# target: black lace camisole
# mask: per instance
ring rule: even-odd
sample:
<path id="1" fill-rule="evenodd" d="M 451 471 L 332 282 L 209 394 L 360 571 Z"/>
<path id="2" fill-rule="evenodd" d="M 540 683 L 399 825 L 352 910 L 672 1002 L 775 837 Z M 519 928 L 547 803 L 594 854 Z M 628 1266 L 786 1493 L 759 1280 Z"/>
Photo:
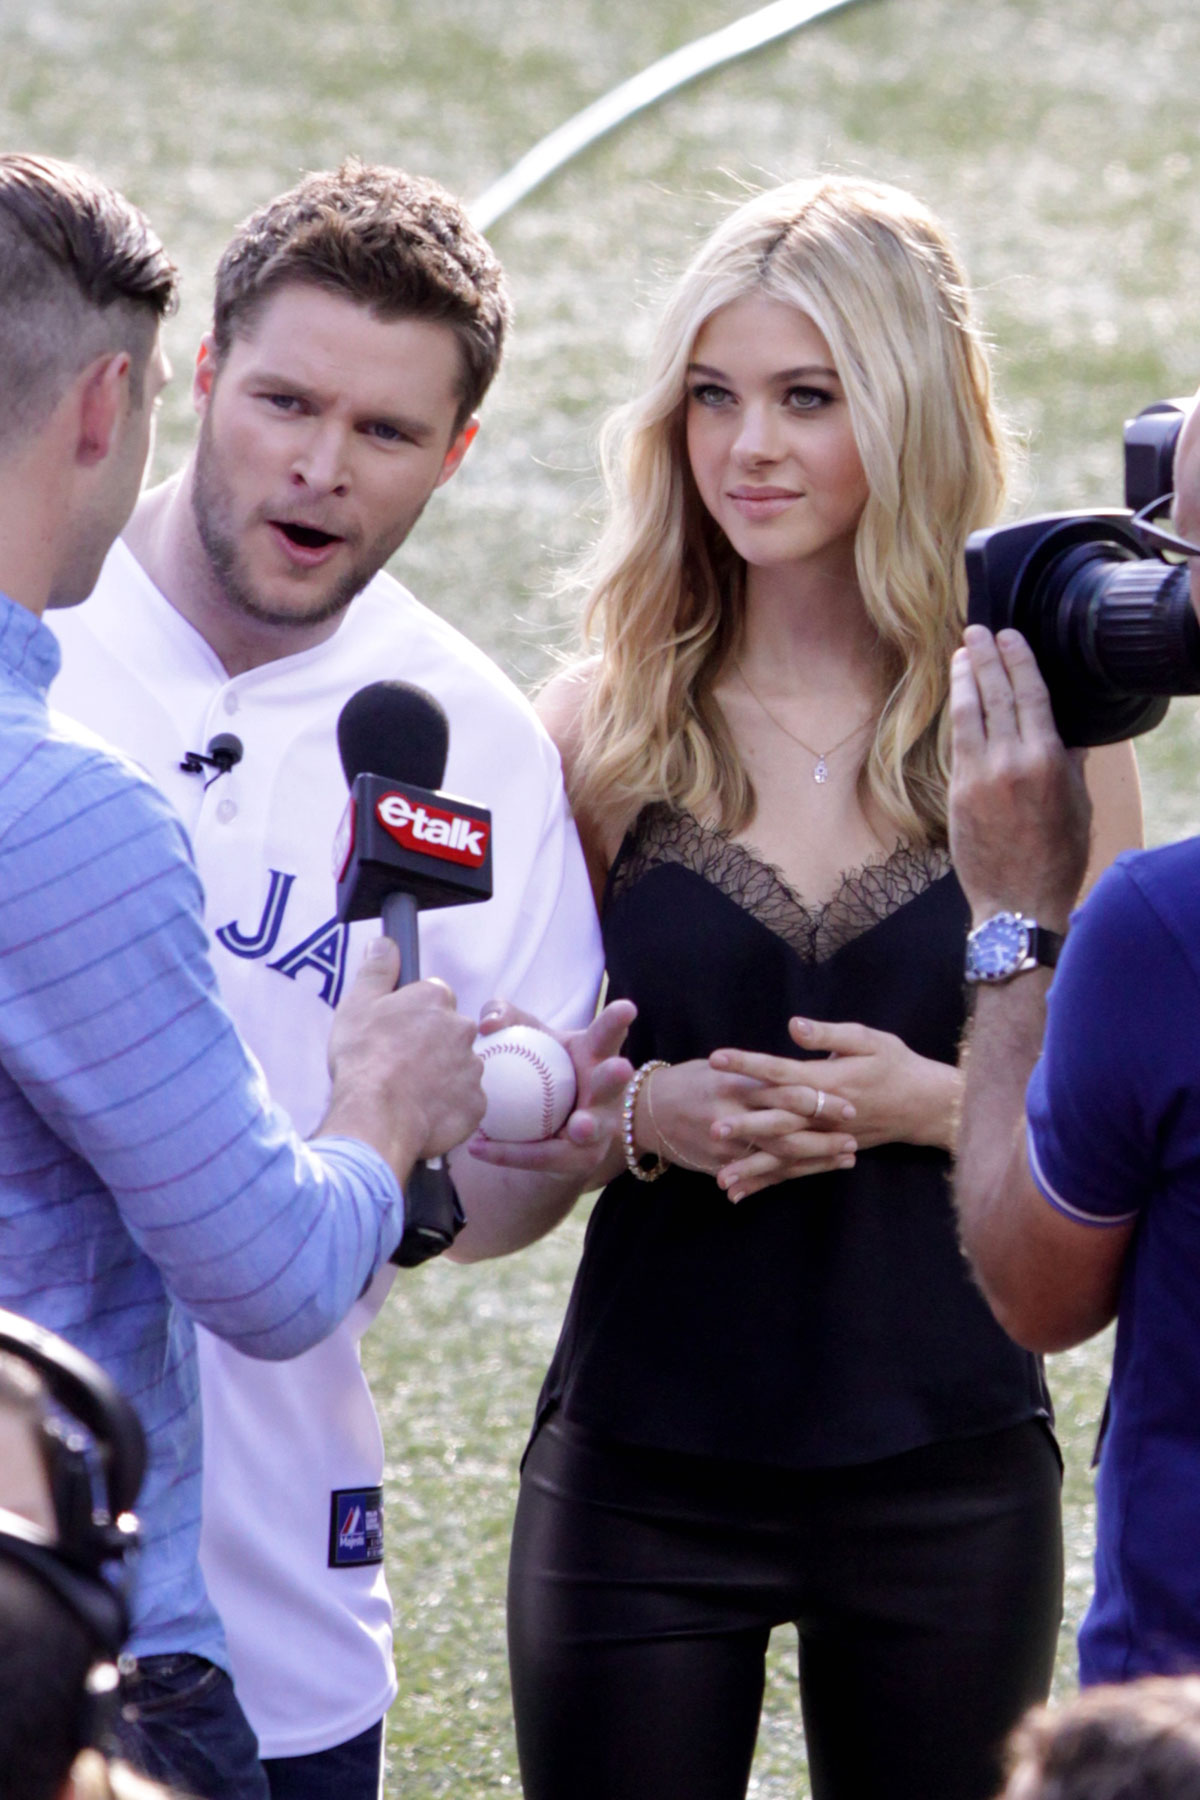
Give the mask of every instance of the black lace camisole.
<path id="1" fill-rule="evenodd" d="M 563 1331 L 541 1395 L 540 1415 L 557 1405 L 580 1424 L 627 1443 L 790 1467 L 839 1466 L 882 1458 L 935 1440 L 995 1430 L 1050 1411 L 1039 1362 L 1006 1338 L 973 1284 L 957 1243 L 944 1151 L 893 1143 L 859 1153 L 855 1169 L 791 1180 L 733 1206 L 709 1176 L 673 1167 L 652 1185 L 622 1174 L 595 1204 Z M 925 1057 L 955 1062 L 964 1020 L 962 958 L 969 911 L 944 851 L 900 847 L 886 860 L 849 874 L 829 904 L 810 910 L 755 852 L 689 816 L 655 805 L 642 812 L 613 865 L 602 913 L 611 997 L 632 997 L 640 1010 L 625 1051 L 636 1064 L 658 1057 L 677 1063 L 730 1045 L 797 1056 L 785 1026 L 790 1015 L 859 1022 L 893 1033 Z"/>

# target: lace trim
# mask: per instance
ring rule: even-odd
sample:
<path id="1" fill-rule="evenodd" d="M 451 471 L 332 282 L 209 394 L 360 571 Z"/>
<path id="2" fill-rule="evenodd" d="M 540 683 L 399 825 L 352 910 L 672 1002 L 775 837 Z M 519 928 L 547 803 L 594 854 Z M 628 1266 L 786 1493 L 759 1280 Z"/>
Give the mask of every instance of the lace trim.
<path id="1" fill-rule="evenodd" d="M 926 891 L 952 868 L 948 853 L 943 847 L 916 847 L 903 843 L 887 856 L 847 872 L 828 901 L 815 907 L 807 904 L 788 883 L 782 873 L 748 845 L 732 840 L 727 833 L 661 803 L 645 808 L 626 839 L 613 866 L 605 902 L 607 908 L 655 867 L 676 863 L 699 875 L 774 933 L 804 960 L 820 963 Z"/>

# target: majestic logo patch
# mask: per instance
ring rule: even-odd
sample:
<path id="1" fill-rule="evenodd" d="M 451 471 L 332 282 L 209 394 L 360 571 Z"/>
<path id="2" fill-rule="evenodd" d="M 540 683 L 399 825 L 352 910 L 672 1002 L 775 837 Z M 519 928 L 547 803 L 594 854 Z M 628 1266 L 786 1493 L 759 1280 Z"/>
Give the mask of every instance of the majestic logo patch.
<path id="1" fill-rule="evenodd" d="M 330 1532 L 328 1566 L 332 1568 L 380 1564 L 383 1559 L 383 1497 L 381 1487 L 362 1489 L 333 1491 L 331 1498 Z"/>
<path id="2" fill-rule="evenodd" d="M 390 793 L 380 799 L 376 807 L 376 816 L 392 837 L 406 849 L 421 851 L 439 858 L 475 868 L 482 867 L 490 830 L 489 824 L 443 809 L 412 803 L 401 793 Z"/>

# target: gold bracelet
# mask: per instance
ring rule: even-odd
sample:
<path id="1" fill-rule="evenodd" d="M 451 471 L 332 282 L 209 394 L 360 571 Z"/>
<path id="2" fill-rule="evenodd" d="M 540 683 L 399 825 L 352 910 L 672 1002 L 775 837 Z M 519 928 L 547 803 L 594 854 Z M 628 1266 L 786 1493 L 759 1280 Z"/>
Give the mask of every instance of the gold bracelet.
<path id="1" fill-rule="evenodd" d="M 649 1065 L 649 1074 L 645 1082 L 645 1094 L 649 1122 L 660 1147 L 659 1156 L 665 1151 L 671 1163 L 684 1167 L 689 1167 L 682 1155 L 669 1140 L 658 1124 L 653 1108 L 652 1095 L 652 1076 L 657 1067 L 669 1067 L 669 1064 L 661 1063 L 657 1065 Z"/>
<path id="2" fill-rule="evenodd" d="M 670 1066 L 664 1061 L 656 1058 L 641 1065 L 627 1084 L 622 1101 L 622 1140 L 625 1164 L 629 1172 L 639 1181 L 649 1182 L 657 1179 L 666 1172 L 669 1164 L 658 1155 L 651 1166 L 644 1167 L 636 1147 L 634 1128 L 634 1117 L 638 1095 L 642 1085 L 655 1070 Z"/>

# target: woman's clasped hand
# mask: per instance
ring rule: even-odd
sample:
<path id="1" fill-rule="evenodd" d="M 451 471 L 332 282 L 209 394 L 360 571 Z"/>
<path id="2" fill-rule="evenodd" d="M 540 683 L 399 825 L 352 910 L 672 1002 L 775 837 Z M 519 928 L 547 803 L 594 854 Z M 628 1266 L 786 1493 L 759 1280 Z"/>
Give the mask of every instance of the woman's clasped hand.
<path id="1" fill-rule="evenodd" d="M 750 1145 L 750 1154 L 723 1163 L 717 1180 L 738 1201 L 780 1180 L 853 1165 L 855 1152 L 893 1141 L 953 1148 L 961 1081 L 957 1068 L 917 1055 L 895 1034 L 855 1023 L 839 1023 L 793 1018 L 787 1029 L 801 1050 L 824 1054 L 819 1063 L 735 1049 L 714 1050 L 708 1061 L 716 1071 L 741 1077 L 757 1085 L 745 1091 L 742 1111 L 729 1111 L 711 1127 L 717 1139 Z"/>

